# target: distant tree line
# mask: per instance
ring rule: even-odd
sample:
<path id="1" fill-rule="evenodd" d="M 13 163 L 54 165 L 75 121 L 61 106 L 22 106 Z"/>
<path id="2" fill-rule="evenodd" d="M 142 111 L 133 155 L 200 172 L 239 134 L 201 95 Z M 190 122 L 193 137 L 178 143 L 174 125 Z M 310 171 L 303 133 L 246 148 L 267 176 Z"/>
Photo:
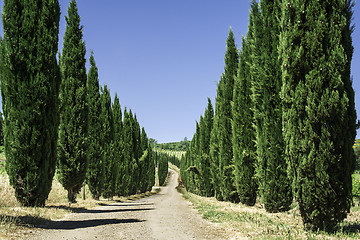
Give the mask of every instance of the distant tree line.
<path id="1" fill-rule="evenodd" d="M 155 166 L 152 149 L 145 131 L 140 125 L 132 111 L 125 108 L 123 115 L 117 94 L 112 102 L 108 86 L 99 87 L 98 73 L 93 52 L 90 57 L 90 68 L 87 74 L 85 66 L 86 61 L 85 56 L 86 50 L 76 1 L 72 0 L 69 5 L 62 51 L 57 61 L 60 8 L 57 0 L 22 1 L 8 0 L 4 3 L 2 17 L 4 34 L 0 44 L 0 69 L 2 102 L 4 118 L 3 126 L 6 161 L 6 170 L 9 176 L 10 184 L 14 187 L 17 200 L 24 206 L 44 206 L 52 185 L 54 173 L 67 192 L 69 201 L 74 202 L 84 182 L 88 184 L 93 197 L 98 200 L 100 196 L 107 198 L 115 196 L 123 196 L 151 190 L 155 180 Z"/>
<path id="2" fill-rule="evenodd" d="M 168 162 L 179 168 L 180 168 L 180 164 L 181 158 L 180 159 L 177 155 L 173 154 L 172 156 L 169 156 Z"/>
<path id="3" fill-rule="evenodd" d="M 177 142 L 166 143 L 156 144 L 156 148 L 162 149 L 164 150 L 181 151 L 186 151 L 189 145 L 190 145 L 190 141 L 186 140 L 188 139 L 186 137 L 183 141 Z"/>
<path id="4" fill-rule="evenodd" d="M 356 116 L 350 70 L 353 51 L 351 34 L 353 30 L 351 23 L 353 2 L 350 0 L 334 1 L 276 1 L 262 0 L 258 3 L 252 0 L 247 36 L 242 38 L 242 48 L 238 50 L 234 40 L 234 34 L 230 28 L 225 56 L 225 68 L 217 87 L 217 93 L 214 111 L 210 99 L 204 114 L 196 124 L 196 131 L 185 157 L 181 162 L 181 178 L 188 191 L 205 196 L 214 196 L 219 200 L 238 202 L 252 206 L 258 198 L 268 212 L 281 212 L 289 210 L 294 200 L 297 202 L 305 227 L 310 230 L 321 230 L 332 231 L 347 216 L 352 200 L 352 176 L 355 166 L 353 146 L 356 133 Z"/>
<path id="5" fill-rule="evenodd" d="M 155 151 L 154 153 L 154 157 L 155 157 L 158 171 L 159 185 L 161 186 L 165 184 L 165 181 L 167 177 L 168 171 L 168 164 L 169 160 L 171 157 L 169 154 Z"/>

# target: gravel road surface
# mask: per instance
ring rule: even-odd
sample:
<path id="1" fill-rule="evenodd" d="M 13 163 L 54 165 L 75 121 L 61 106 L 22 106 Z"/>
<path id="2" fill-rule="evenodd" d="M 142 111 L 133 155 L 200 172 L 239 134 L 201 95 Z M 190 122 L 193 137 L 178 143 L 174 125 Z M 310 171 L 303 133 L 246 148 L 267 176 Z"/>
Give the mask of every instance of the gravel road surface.
<path id="1" fill-rule="evenodd" d="M 94 239 L 98 240 L 107 239 L 132 239 L 136 240 L 163 239 L 169 240 L 174 239 L 178 240 L 183 239 L 229 239 L 225 231 L 202 219 L 185 199 L 177 192 L 176 188 L 178 184 L 178 173 L 171 170 L 167 186 L 161 188 L 160 193 L 140 200 L 129 202 L 121 202 L 103 206 L 97 208 L 86 210 L 80 213 L 74 213 L 67 215 L 65 219 L 50 221 L 45 225 L 38 227 L 41 231 L 35 231 L 26 237 L 26 239 L 62 240 L 67 239 L 77 240 L 82 239 Z"/>

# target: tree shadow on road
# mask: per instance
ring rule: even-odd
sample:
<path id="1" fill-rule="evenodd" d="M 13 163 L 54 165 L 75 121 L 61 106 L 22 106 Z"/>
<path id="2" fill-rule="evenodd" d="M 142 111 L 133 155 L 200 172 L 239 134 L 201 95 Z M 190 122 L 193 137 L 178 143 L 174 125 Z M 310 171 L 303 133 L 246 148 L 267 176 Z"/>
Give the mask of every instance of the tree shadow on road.
<path id="1" fill-rule="evenodd" d="M 20 216 L 14 217 L 12 216 L 0 215 L 0 220 L 1 218 L 2 223 L 8 222 L 20 226 L 30 228 L 48 229 L 57 230 L 69 230 L 85 228 L 100 226 L 107 225 L 119 224 L 136 223 L 143 222 L 146 220 L 134 219 L 101 219 L 79 220 L 66 220 L 54 221 L 39 217 L 27 215 L 25 216 Z"/>
<path id="2" fill-rule="evenodd" d="M 80 207 L 70 207 L 62 205 L 60 206 L 48 206 L 45 208 L 51 208 L 64 209 L 70 211 L 74 213 L 88 213 L 92 214 L 107 213 L 126 212 L 145 211 L 155 210 L 155 208 L 145 208 L 129 209 L 125 208 L 121 209 L 88 209 Z M 111 206 L 125 207 L 124 205 L 108 205 Z"/>
<path id="3" fill-rule="evenodd" d="M 45 224 L 40 225 L 34 227 L 44 229 L 61 230 L 71 230 L 85 228 L 100 226 L 109 225 L 119 224 L 134 223 L 144 222 L 146 220 L 132 219 L 94 219 L 90 220 L 76 220 L 54 221 L 49 221 Z"/>
<path id="4" fill-rule="evenodd" d="M 115 204 L 113 203 L 109 204 L 103 203 L 98 203 L 99 206 L 113 206 L 124 207 L 128 207 L 145 206 L 152 206 L 155 204 L 153 203 L 135 203 L 123 202 L 119 201 L 118 200 L 119 204 Z"/>

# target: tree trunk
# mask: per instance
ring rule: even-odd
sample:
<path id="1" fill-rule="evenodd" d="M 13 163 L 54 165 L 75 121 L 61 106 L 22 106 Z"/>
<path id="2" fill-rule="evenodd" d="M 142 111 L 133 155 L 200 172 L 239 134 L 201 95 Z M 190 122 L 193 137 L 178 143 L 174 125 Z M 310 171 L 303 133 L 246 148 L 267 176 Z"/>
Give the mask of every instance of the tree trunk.
<path id="1" fill-rule="evenodd" d="M 68 199 L 70 203 L 76 203 L 76 194 L 77 194 L 73 189 L 69 189 L 68 192 Z"/>

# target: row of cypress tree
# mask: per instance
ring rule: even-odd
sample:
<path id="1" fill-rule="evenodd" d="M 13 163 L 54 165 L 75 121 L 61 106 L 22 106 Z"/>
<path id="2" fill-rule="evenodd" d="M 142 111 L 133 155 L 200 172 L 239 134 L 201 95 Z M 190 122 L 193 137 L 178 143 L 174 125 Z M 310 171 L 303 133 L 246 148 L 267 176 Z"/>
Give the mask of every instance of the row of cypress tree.
<path id="1" fill-rule="evenodd" d="M 331 231 L 345 218 L 352 202 L 351 190 L 352 182 L 351 177 L 354 167 L 354 153 L 352 148 L 356 134 L 354 96 L 350 74 L 350 69 L 353 50 L 351 36 L 353 29 L 351 23 L 353 2 L 349 0 L 308 1 L 300 0 L 289 1 L 273 0 L 262 0 L 258 3 L 252 0 L 247 36 L 243 37 L 241 51 L 237 50 L 232 30 L 230 29 L 225 57 L 225 70 L 218 83 L 214 114 L 210 99 L 204 115 L 196 125 L 196 131 L 185 157 L 181 162 L 181 176 L 185 186 L 189 191 L 205 196 L 214 196 L 220 200 L 240 202 L 250 206 L 254 205 L 258 196 L 265 209 L 269 212 L 288 211 L 294 199 L 298 203 L 305 228 L 312 230 L 322 230 Z"/>
<path id="2" fill-rule="evenodd" d="M 55 171 L 59 180 L 68 193 L 69 201 L 74 202 L 77 194 L 86 179 L 93 197 L 97 200 L 101 195 L 108 198 L 118 195 L 127 195 L 150 190 L 154 183 L 155 170 L 152 151 L 144 129 L 140 129 L 140 125 L 132 112 L 125 109 L 123 117 L 117 94 L 112 104 L 109 90 L 106 85 L 100 89 L 98 78 L 98 70 L 92 53 L 90 59 L 90 70 L 86 75 L 85 60 L 86 50 L 76 2 L 72 0 L 68 9 L 62 53 L 57 60 L 60 8 L 57 0 L 39 0 L 31 1 L 5 0 L 2 15 L 4 34 L 0 49 L 0 69 L 2 102 L 4 117 L 4 140 L 6 159 L 6 170 L 18 201 L 25 206 L 43 206 L 50 192 Z"/>
<path id="3" fill-rule="evenodd" d="M 156 160 L 158 172 L 159 184 L 160 186 L 164 185 L 168 174 L 168 164 L 173 157 L 174 156 L 170 156 L 168 153 L 160 152 L 156 152 L 155 150 L 154 155 Z"/>

